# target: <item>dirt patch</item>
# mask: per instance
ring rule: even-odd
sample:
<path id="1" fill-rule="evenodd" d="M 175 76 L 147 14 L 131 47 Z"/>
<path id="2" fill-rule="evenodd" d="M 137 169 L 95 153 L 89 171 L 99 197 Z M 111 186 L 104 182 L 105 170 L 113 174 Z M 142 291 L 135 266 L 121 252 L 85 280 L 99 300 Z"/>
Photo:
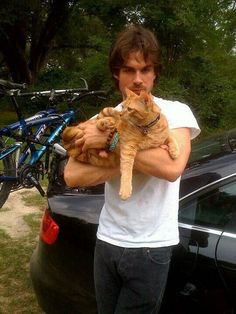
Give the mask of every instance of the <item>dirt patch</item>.
<path id="1" fill-rule="evenodd" d="M 22 199 L 23 195 L 27 192 L 27 196 L 30 193 L 34 194 L 39 193 L 33 189 L 31 190 L 26 189 L 22 189 L 11 193 L 8 199 L 4 205 L 0 210 L 0 229 L 6 231 L 9 236 L 13 238 L 18 238 L 26 235 L 30 232 L 30 228 L 24 220 L 24 216 L 34 213 L 43 213 L 37 206 L 31 206 L 25 205 L 25 203 Z"/>

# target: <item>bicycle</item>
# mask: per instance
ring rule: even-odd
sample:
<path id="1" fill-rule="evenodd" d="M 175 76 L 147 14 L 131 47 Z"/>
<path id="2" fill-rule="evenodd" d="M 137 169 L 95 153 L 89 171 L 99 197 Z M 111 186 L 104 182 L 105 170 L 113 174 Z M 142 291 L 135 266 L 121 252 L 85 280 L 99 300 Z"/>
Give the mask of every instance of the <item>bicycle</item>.
<path id="1" fill-rule="evenodd" d="M 10 193 L 15 190 L 23 187 L 28 188 L 35 187 L 43 197 L 45 193 L 39 181 L 46 174 L 50 174 L 50 156 L 53 151 L 62 157 L 66 156 L 66 151 L 60 144 L 60 135 L 66 126 L 76 122 L 76 115 L 80 108 L 74 110 L 73 105 L 84 97 L 93 96 L 104 96 L 105 92 L 100 90 L 96 91 L 90 91 L 87 84 L 86 80 L 82 79 L 86 87 L 75 89 L 69 89 L 29 92 L 23 92 L 26 88 L 26 84 L 18 84 L 3 80 L 0 80 L 0 92 L 10 97 L 15 109 L 17 115 L 18 121 L 8 125 L 0 129 L 0 208 L 4 205 Z M 48 98 L 48 107 L 44 110 L 37 113 L 27 118 L 24 118 L 17 101 L 17 97 L 24 97 L 29 96 L 32 98 L 44 97 Z M 62 100 L 66 101 L 68 107 L 67 111 L 61 113 L 57 112 L 57 106 Z"/>

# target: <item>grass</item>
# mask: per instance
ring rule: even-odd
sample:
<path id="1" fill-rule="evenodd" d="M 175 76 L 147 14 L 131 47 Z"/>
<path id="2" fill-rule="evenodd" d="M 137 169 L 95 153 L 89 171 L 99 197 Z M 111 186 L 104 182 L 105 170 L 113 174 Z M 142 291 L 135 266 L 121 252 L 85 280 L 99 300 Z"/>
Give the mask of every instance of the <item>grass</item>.
<path id="1" fill-rule="evenodd" d="M 30 228 L 30 233 L 26 236 L 17 239 L 13 239 L 6 234 L 0 227 L 0 314 L 6 314 L 10 313 L 17 314 L 42 314 L 42 312 L 38 306 L 36 298 L 34 294 L 29 272 L 29 263 L 30 257 L 36 245 L 38 236 L 40 222 L 42 214 L 38 213 L 31 213 L 23 218 Z M 45 199 L 41 198 L 39 202 L 38 194 L 32 195 L 32 191 L 29 195 L 27 194 L 24 195 L 24 202 L 28 205 L 37 203 L 41 208 L 45 203 Z"/>
<path id="2" fill-rule="evenodd" d="M 36 194 L 32 194 L 32 191 L 29 190 L 29 191 L 24 192 L 24 194 L 22 194 L 22 199 L 26 206 L 35 206 L 36 203 L 38 207 L 38 208 L 43 210 L 45 207 L 46 199 L 39 194 L 38 191 Z"/>
<path id="3" fill-rule="evenodd" d="M 14 122 L 17 121 L 17 117 L 15 112 L 14 111 L 10 111 L 5 110 L 1 111 L 0 120 L 0 127 L 2 127 L 9 124 Z"/>

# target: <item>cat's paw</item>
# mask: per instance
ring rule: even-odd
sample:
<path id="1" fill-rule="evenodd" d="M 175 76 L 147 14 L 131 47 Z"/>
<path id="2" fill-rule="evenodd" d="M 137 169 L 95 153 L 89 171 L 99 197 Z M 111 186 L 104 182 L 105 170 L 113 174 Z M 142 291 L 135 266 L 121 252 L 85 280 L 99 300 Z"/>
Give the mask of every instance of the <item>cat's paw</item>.
<path id="1" fill-rule="evenodd" d="M 180 151 L 178 143 L 173 135 L 169 135 L 168 142 L 168 150 L 170 157 L 174 160 L 178 158 L 180 154 Z"/>
<path id="2" fill-rule="evenodd" d="M 131 196 L 132 192 L 132 188 L 129 188 L 131 189 L 124 187 L 123 189 L 121 186 L 119 193 L 119 195 L 122 200 L 126 200 Z"/>
<path id="3" fill-rule="evenodd" d="M 68 142 L 73 140 L 74 139 L 78 139 L 82 137 L 83 137 L 84 133 L 83 131 L 78 128 L 78 126 L 73 126 L 69 127 L 66 127 L 65 129 L 62 133 L 61 137 L 64 142 Z"/>
<path id="4" fill-rule="evenodd" d="M 178 158 L 180 153 L 179 150 L 180 149 L 175 148 L 177 149 L 169 149 L 169 153 L 172 159 L 174 160 Z"/>
<path id="5" fill-rule="evenodd" d="M 109 117 L 104 117 L 106 118 L 103 118 L 97 121 L 97 127 L 102 131 L 104 131 L 108 129 L 115 129 L 115 122 L 113 118 Z"/>

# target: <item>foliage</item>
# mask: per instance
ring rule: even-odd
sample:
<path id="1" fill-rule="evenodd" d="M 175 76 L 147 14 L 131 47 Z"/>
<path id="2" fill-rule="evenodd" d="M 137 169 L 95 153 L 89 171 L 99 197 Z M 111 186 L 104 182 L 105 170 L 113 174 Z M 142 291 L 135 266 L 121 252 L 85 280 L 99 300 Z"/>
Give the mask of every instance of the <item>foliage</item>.
<path id="1" fill-rule="evenodd" d="M 5 110 L 1 113 L 0 118 L 0 127 L 3 127 L 8 124 L 12 123 L 16 121 L 17 117 L 15 113 L 7 110 Z"/>
<path id="2" fill-rule="evenodd" d="M 130 23 L 140 23 L 154 31 L 162 46 L 163 67 L 160 79 L 155 89 L 155 94 L 168 99 L 176 99 L 188 103 L 197 115 L 202 128 L 212 129 L 233 127 L 235 123 L 233 118 L 236 114 L 236 107 L 234 103 L 236 86 L 236 68 L 235 45 L 236 21 L 235 0 L 162 0 L 154 2 L 128 0 L 74 1 L 55 1 L 40 1 L 20 2 L 15 0 L 10 2 L 0 8 L 0 57 L 2 53 L 2 73 L 10 73 L 14 80 L 24 77 L 20 64 L 16 66 L 16 62 L 20 57 L 15 56 L 13 69 L 4 52 L 3 32 L 8 31 L 9 37 L 15 48 L 19 42 L 19 37 L 25 49 L 21 49 L 29 74 L 28 82 L 34 83 L 33 88 L 38 89 L 45 89 L 63 87 L 76 87 L 81 84 L 80 77 L 86 78 L 91 88 L 96 89 L 105 89 L 109 96 L 107 101 L 111 106 L 120 101 L 120 97 L 115 88 L 108 69 L 108 54 L 113 39 L 123 26 Z M 52 27 L 51 21 L 55 21 L 60 17 L 60 27 Z M 32 61 L 40 55 L 36 66 L 32 66 Z M 20 29 L 13 36 L 9 29 L 16 31 L 16 26 Z M 47 30 L 52 34 L 43 37 Z M 19 24 L 24 21 L 23 26 L 19 28 Z"/>
<path id="3" fill-rule="evenodd" d="M 73 1 L 68 1 L 64 0 L 58 1 L 39 1 L 35 0 L 29 1 L 16 1 L 18 0 L 6 1 L 2 0 L 0 12 L 0 49 L 2 56 L 4 62 L 8 68 L 13 80 L 20 82 L 33 83 L 36 79 L 45 61 L 46 56 L 52 47 L 55 36 L 68 17 L 73 7 Z"/>

